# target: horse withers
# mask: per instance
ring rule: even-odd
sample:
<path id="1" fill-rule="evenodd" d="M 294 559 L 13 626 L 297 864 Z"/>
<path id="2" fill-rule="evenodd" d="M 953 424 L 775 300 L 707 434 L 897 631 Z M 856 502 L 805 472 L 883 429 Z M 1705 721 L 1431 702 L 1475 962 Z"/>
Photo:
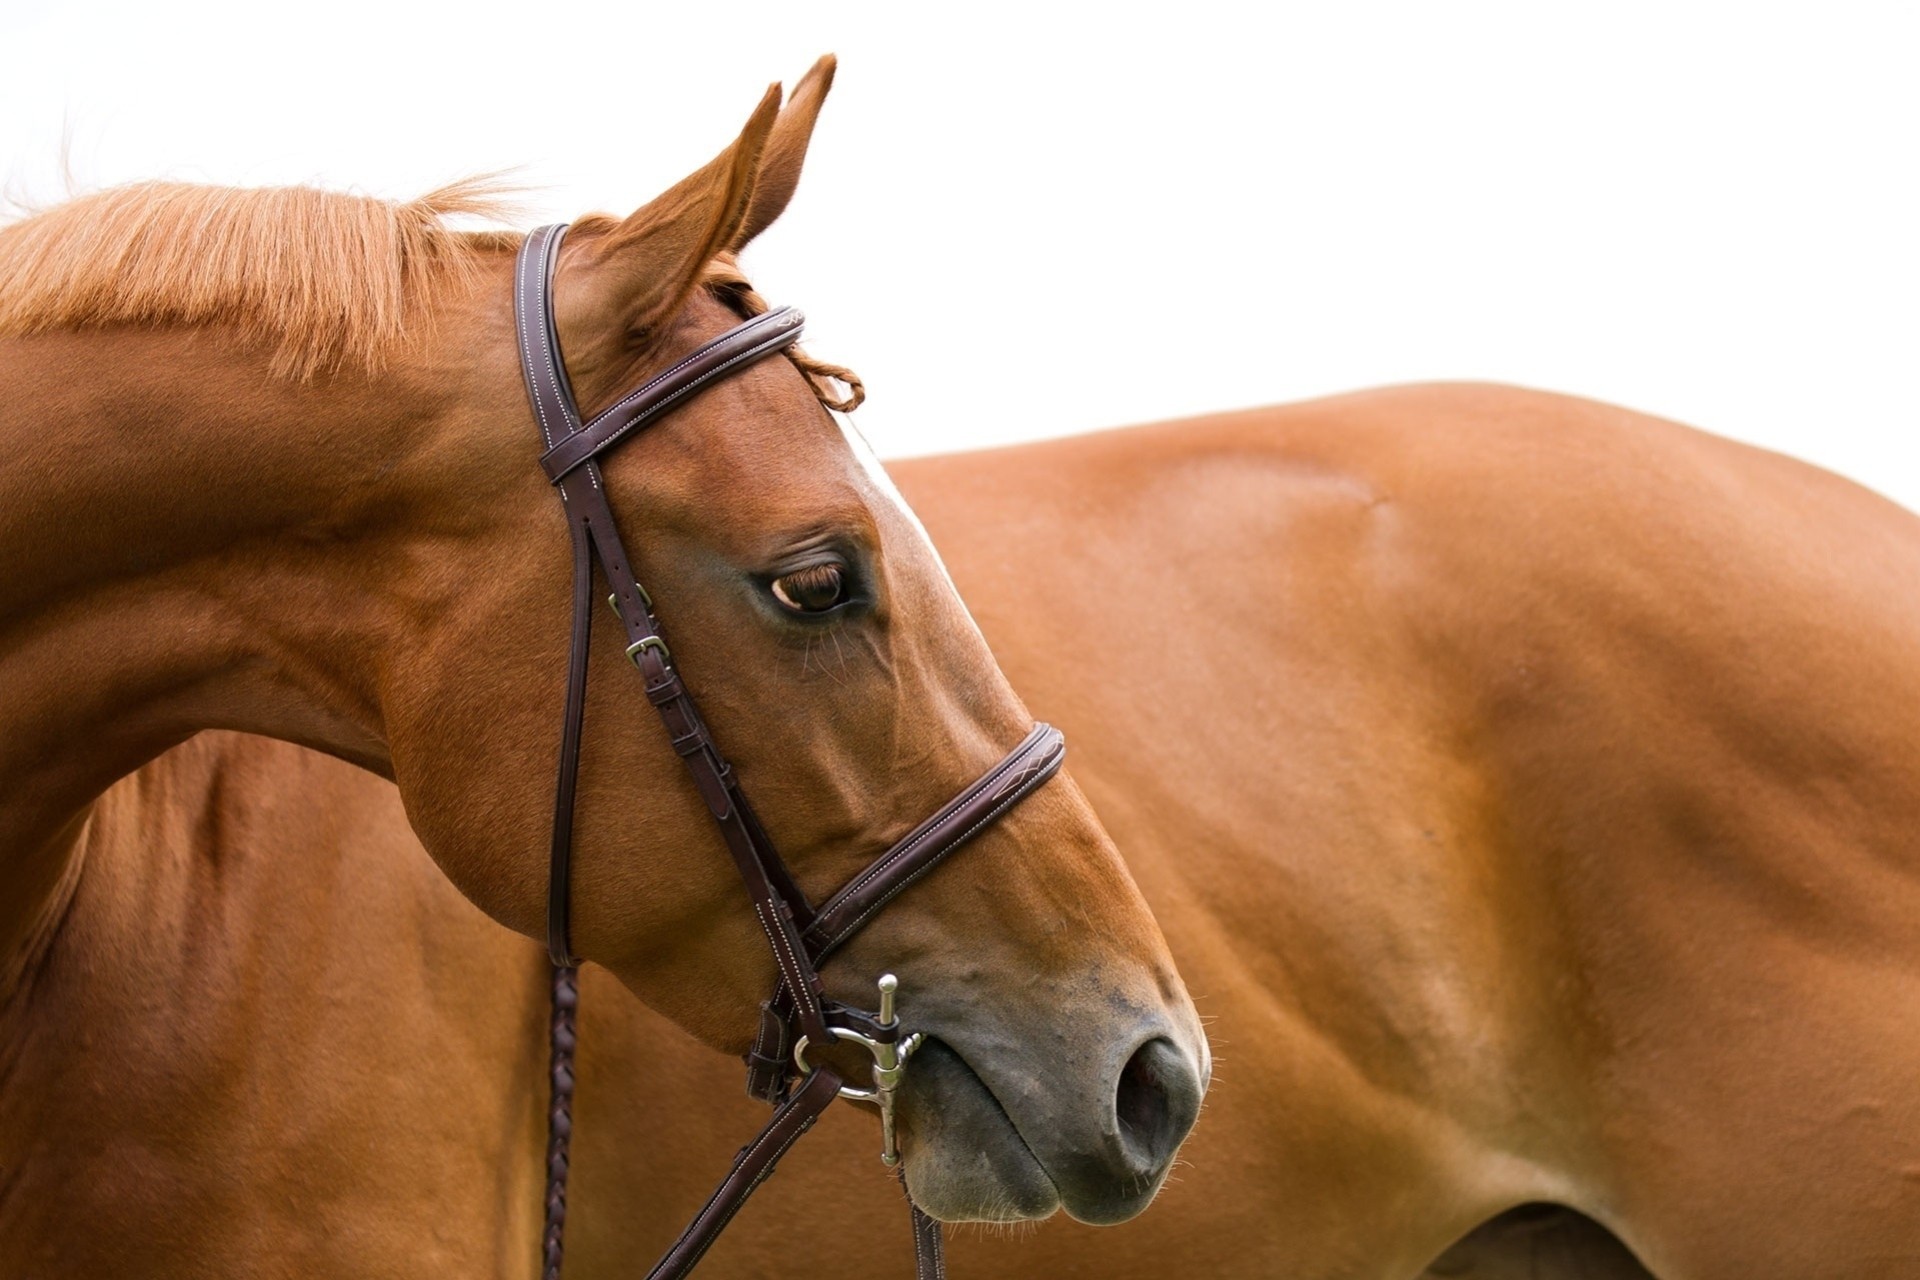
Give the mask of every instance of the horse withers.
<path id="1" fill-rule="evenodd" d="M 510 305 L 518 236 L 447 230 L 444 216 L 485 210 L 470 187 L 402 205 L 307 190 L 236 190 L 152 184 L 85 197 L 0 231 L 0 673 L 8 732 L 0 744 L 0 976 L 9 1008 L 31 1001 L 35 966 L 73 895 L 93 804 L 113 781 L 203 728 L 238 728 L 313 746 L 394 779 L 426 849 L 467 898 L 520 933 L 544 934 L 556 719 L 565 694 L 569 574 L 566 517 L 540 472 Z M 673 643 L 673 664 L 754 792 L 760 818 L 816 901 L 1002 756 L 1030 725 L 916 523 L 875 480 L 821 404 L 821 367 L 800 356 L 757 363 L 685 402 L 596 473 Z M 1083 796 L 1063 776 L 980 835 L 975 847 L 892 902 L 826 971 L 827 994 L 861 1006 L 882 970 L 899 974 L 902 1022 L 927 1038 L 901 1097 L 932 1122 L 906 1134 L 906 1177 L 916 1201 L 940 1217 L 1129 1216 L 1152 1198 L 1197 1110 L 1209 1067 L 1203 1035 L 1156 926 Z M 620 654 L 610 616 L 597 609 L 574 838 L 571 945 L 708 1045 L 744 1053 L 775 967 L 710 827 L 711 800 L 687 780 Z M 791 194 L 831 65 L 820 65 L 783 113 L 776 88 L 720 157 L 629 217 L 578 222 L 554 268 L 554 330 L 582 408 L 590 414 L 747 317 L 731 258 L 779 215 Z M 241 964 L 200 975 L 213 986 L 256 981 Z"/>

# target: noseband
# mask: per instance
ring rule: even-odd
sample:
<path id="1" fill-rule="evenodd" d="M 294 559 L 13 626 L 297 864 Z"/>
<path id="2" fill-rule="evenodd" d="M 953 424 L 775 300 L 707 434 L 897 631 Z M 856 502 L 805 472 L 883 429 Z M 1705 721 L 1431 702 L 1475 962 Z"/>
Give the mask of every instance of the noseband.
<path id="1" fill-rule="evenodd" d="M 577 1009 L 577 960 L 571 951 L 569 915 L 572 826 L 586 688 L 595 560 L 612 591 L 609 602 L 629 640 L 626 650 L 731 855 L 770 946 L 780 976 L 747 1059 L 749 1093 L 776 1106 L 770 1122 L 737 1155 L 725 1178 L 647 1279 L 666 1280 L 687 1274 L 776 1162 L 838 1095 L 877 1106 L 883 1123 L 883 1162 L 897 1165 L 892 1099 L 920 1035 L 904 1035 L 893 1008 L 897 983 L 890 974 L 879 978 L 879 1009 L 870 1013 L 824 996 L 817 967 L 897 894 L 1044 784 L 1059 770 L 1066 749 L 1059 731 L 1040 723 L 1013 751 L 816 908 L 802 893 L 756 816 L 685 687 L 619 536 L 596 459 L 702 389 L 796 343 L 804 320 L 793 308 L 777 308 L 738 325 L 630 393 L 592 420 L 583 423 L 565 370 L 553 317 L 551 282 L 566 226 L 554 224 L 531 233 L 519 251 L 514 311 L 525 378 L 545 448 L 541 463 L 565 505 L 573 550 L 573 618 L 567 690 L 552 829 L 547 945 L 554 966 L 547 1200 L 543 1275 L 558 1280 L 561 1267 Z M 852 1087 L 829 1067 L 807 1065 L 808 1048 L 843 1040 L 865 1047 L 873 1058 L 871 1088 Z M 938 1224 L 910 1202 L 919 1280 L 944 1277 Z"/>

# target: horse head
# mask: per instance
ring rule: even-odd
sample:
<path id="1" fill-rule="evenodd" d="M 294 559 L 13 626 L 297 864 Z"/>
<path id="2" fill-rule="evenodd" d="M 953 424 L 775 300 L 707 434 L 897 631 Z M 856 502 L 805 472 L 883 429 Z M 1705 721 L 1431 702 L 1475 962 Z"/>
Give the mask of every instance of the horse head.
<path id="1" fill-rule="evenodd" d="M 672 660 L 803 892 L 816 903 L 1005 753 L 1031 725 L 919 525 L 858 438 L 825 404 L 835 370 L 792 352 L 742 369 L 666 412 L 579 482 L 603 491 Z M 826 994 L 858 1006 L 882 970 L 899 975 L 901 1019 L 926 1039 L 902 1092 L 902 1134 L 909 1185 L 918 1202 L 942 1218 L 1038 1217 L 1060 1208 L 1089 1222 L 1120 1221 L 1150 1201 L 1197 1112 L 1209 1063 L 1203 1036 L 1157 927 L 1085 798 L 1061 776 L 977 836 L 966 852 L 905 889 L 823 967 Z M 384 731 L 394 773 L 425 846 L 471 898 L 521 932 L 541 932 L 555 718 L 565 695 L 569 573 L 567 514 L 528 455 L 541 436 L 520 384 L 523 340 L 502 322 L 503 275 L 465 295 L 472 314 L 436 316 L 437 360 L 458 369 L 423 469 L 416 520 L 444 535 L 413 545 L 427 579 L 460 583 L 386 671 Z M 748 1051 L 776 968 L 696 788 L 625 663 L 619 618 L 596 608 L 572 845 L 569 944 L 712 1047 Z M 761 310 L 734 257 L 778 216 L 790 197 L 833 66 L 823 59 L 783 108 L 777 85 L 720 156 L 629 216 L 576 222 L 551 263 L 552 326 L 579 409 L 588 418 Z"/>

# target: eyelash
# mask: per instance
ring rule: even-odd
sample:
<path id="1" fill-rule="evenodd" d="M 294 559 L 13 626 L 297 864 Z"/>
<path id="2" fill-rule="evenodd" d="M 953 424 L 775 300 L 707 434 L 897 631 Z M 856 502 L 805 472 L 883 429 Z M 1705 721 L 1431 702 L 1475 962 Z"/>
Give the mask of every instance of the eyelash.
<path id="1" fill-rule="evenodd" d="M 832 614 L 853 600 L 851 572 L 848 566 L 836 561 L 827 561 L 795 570 L 772 579 L 768 584 L 768 590 L 782 609 L 797 617 L 818 618 Z"/>

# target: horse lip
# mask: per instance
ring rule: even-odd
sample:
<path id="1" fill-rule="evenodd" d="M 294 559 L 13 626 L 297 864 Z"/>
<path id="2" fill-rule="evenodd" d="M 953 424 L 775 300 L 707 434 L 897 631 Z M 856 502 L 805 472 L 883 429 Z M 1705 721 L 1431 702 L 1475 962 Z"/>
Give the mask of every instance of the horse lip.
<path id="1" fill-rule="evenodd" d="M 992 1103 L 995 1111 L 1014 1137 L 1021 1150 L 1053 1188 L 1055 1195 L 1059 1196 L 1059 1190 L 1045 1164 L 1035 1153 L 1017 1124 L 986 1078 L 979 1073 L 959 1050 L 945 1041 L 939 1041 L 943 1046 L 951 1051 L 973 1080 L 978 1083 L 987 1097 Z"/>
<path id="2" fill-rule="evenodd" d="M 1001 1212 L 988 1219 L 970 1218 L 965 1220 L 986 1220 L 1008 1222 L 1046 1218 L 1058 1211 L 1063 1202 L 1060 1191 L 1045 1163 L 1036 1155 L 1009 1111 L 982 1074 L 947 1040 L 930 1033 L 916 1055 L 932 1048 L 945 1051 L 961 1073 L 959 1078 L 989 1104 L 989 1113 L 1013 1140 L 1013 1148 L 1021 1162 L 1044 1186 L 1052 1203 L 1040 1212 L 1026 1212 L 1010 1201 L 1000 1200 L 995 1207 L 1009 1212 Z M 928 1209 L 932 1216 L 939 1217 L 938 1205 Z M 909 1158 L 906 1165 L 910 1176 L 915 1166 Z M 928 1099 L 936 1105 L 938 1099 Z M 978 1145 L 976 1140 L 968 1145 Z"/>

